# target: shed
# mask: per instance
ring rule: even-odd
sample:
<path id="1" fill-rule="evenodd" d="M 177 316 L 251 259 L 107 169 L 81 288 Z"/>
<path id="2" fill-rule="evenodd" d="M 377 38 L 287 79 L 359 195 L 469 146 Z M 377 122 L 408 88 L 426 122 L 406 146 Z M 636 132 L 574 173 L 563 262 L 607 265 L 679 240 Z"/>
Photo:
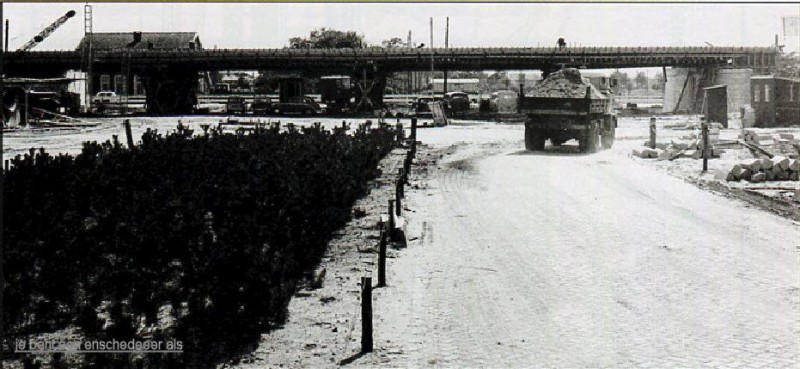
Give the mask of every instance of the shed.
<path id="1" fill-rule="evenodd" d="M 721 123 L 726 128 L 728 127 L 727 94 L 727 85 L 716 85 L 712 86 L 704 87 L 704 113 L 708 122 L 714 122 Z"/>
<path id="2" fill-rule="evenodd" d="M 751 99 L 753 108 L 755 111 L 755 127 L 769 127 L 792 126 L 800 125 L 800 79 L 785 77 L 777 77 L 771 75 L 767 76 L 755 76 L 751 78 Z"/>

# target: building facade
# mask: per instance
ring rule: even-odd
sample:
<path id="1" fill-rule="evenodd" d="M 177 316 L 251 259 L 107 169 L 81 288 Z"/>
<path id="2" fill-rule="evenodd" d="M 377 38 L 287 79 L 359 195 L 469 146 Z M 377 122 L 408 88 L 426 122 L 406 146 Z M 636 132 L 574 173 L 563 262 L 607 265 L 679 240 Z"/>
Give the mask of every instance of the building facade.
<path id="1" fill-rule="evenodd" d="M 91 50 L 96 51 L 125 50 L 202 50 L 202 44 L 196 32 L 117 32 L 113 33 L 95 33 L 85 36 L 80 42 L 76 50 L 80 51 L 85 49 L 91 41 Z M 124 72 L 125 60 L 121 58 L 120 67 L 115 70 L 94 70 L 93 75 L 89 77 L 92 81 L 90 94 L 93 96 L 100 91 L 113 91 L 120 95 L 145 95 L 145 80 L 139 75 L 130 71 Z"/>

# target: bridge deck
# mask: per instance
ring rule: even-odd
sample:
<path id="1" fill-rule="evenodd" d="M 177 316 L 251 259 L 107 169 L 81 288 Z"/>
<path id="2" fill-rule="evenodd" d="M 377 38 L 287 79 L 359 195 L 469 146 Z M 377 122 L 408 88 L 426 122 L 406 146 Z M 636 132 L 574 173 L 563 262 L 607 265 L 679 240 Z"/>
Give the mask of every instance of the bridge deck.
<path id="1" fill-rule="evenodd" d="M 129 58 L 132 69 L 156 65 L 177 65 L 205 70 L 249 69 L 300 70 L 313 70 L 346 72 L 367 66 L 388 72 L 397 71 L 430 70 L 431 58 L 437 69 L 465 70 L 510 69 L 540 69 L 552 66 L 570 66 L 594 69 L 602 68 L 649 67 L 669 66 L 682 67 L 720 65 L 755 68 L 769 68 L 774 65 L 779 51 L 774 47 L 537 47 L 533 48 L 452 48 L 416 49 L 404 48 L 322 49 L 232 49 L 188 50 L 127 50 L 95 51 L 94 58 L 94 67 L 112 69 L 119 68 L 123 59 Z M 8 71 L 18 71 L 46 68 L 52 70 L 80 69 L 83 54 L 79 51 L 30 51 L 26 52 L 6 52 L 5 57 Z"/>

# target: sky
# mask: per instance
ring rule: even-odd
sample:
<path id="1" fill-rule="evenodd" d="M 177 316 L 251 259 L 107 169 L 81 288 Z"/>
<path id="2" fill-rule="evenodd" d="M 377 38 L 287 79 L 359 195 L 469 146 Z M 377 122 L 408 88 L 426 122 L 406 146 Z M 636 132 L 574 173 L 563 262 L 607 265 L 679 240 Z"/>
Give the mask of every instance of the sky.
<path id="1" fill-rule="evenodd" d="M 444 46 L 445 20 L 449 16 L 450 30 L 450 47 L 497 47 L 552 46 L 560 36 L 572 45 L 597 46 L 703 46 L 709 43 L 715 46 L 771 46 L 777 33 L 782 36 L 781 17 L 800 16 L 800 4 L 532 4 L 402 3 L 398 4 L 350 3 L 331 4 L 311 3 L 262 3 L 212 4 L 151 3 L 143 4 L 116 3 L 93 3 L 93 32 L 172 31 L 197 31 L 205 48 L 277 48 L 287 46 L 289 37 L 307 36 L 311 30 L 321 27 L 357 31 L 372 45 L 393 37 L 405 38 L 411 29 L 413 43 L 430 45 L 429 18 L 434 17 L 434 47 Z M 18 48 L 67 11 L 75 10 L 78 14 L 38 46 L 35 50 L 55 50 L 74 49 L 83 35 L 83 3 L 59 3 L 39 4 L 5 3 L 4 16 L 10 20 L 10 50 Z"/>

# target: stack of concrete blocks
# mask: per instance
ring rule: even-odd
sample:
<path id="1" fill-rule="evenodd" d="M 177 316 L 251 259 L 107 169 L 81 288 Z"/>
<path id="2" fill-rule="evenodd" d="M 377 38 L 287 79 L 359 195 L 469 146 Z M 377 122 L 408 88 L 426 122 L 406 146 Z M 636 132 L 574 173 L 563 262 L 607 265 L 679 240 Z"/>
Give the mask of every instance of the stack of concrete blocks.
<path id="1" fill-rule="evenodd" d="M 797 159 L 793 160 L 783 156 L 775 156 L 771 158 L 754 159 L 751 161 L 734 165 L 728 174 L 726 180 L 731 181 L 747 180 L 753 183 L 758 183 L 768 181 L 798 181 L 800 177 L 800 160 Z"/>

